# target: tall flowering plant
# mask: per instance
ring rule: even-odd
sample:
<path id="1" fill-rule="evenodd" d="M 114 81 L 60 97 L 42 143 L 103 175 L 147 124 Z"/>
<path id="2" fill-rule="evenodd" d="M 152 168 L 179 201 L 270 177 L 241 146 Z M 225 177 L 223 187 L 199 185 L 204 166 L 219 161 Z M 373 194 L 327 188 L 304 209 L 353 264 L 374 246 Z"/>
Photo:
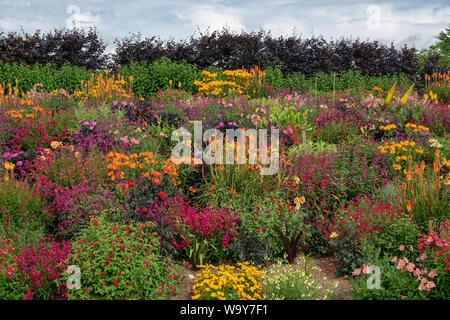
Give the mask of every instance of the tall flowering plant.
<path id="1" fill-rule="evenodd" d="M 200 209 L 193 207 L 183 198 L 178 197 L 165 201 L 160 201 L 148 208 L 140 210 L 140 214 L 150 220 L 155 222 L 159 225 L 165 225 L 172 229 L 175 233 L 165 240 L 171 242 L 177 250 L 184 249 L 187 255 L 195 265 L 201 264 L 210 258 L 214 260 L 220 259 L 225 250 L 235 238 L 238 230 L 239 224 L 237 216 L 237 212 L 232 213 L 229 209 L 215 208 L 207 206 Z"/>
<path id="2" fill-rule="evenodd" d="M 68 242 L 59 243 L 52 239 L 47 239 L 41 238 L 36 245 L 25 249 L 14 258 L 16 265 L 8 267 L 12 273 L 8 277 L 17 281 L 20 287 L 26 288 L 23 299 L 27 300 L 36 299 L 65 299 L 67 298 L 65 285 L 60 281 L 66 269 L 67 265 L 65 261 L 71 252 L 71 244 Z"/>

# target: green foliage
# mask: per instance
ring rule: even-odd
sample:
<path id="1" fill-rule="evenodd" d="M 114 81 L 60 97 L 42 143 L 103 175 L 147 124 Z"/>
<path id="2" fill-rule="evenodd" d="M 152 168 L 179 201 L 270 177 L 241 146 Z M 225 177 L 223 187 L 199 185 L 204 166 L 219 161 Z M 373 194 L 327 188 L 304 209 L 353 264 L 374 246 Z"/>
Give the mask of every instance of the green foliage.
<path id="1" fill-rule="evenodd" d="M 83 67 L 74 66 L 68 63 L 65 64 L 59 68 L 53 64 L 47 64 L 43 65 L 38 63 L 32 66 L 21 63 L 6 63 L 0 60 L 0 83 L 8 83 L 15 84 L 15 79 L 19 79 L 18 84 L 19 92 L 31 90 L 35 84 L 41 83 L 46 91 L 52 91 L 62 88 L 69 92 L 73 91 L 79 87 L 81 80 L 88 81 L 92 73 L 97 73 L 96 71 L 87 69 Z"/>
<path id="2" fill-rule="evenodd" d="M 333 121 L 326 126 L 322 128 L 316 132 L 316 137 L 315 137 L 317 141 L 323 141 L 329 144 L 338 145 L 343 145 L 347 144 L 348 140 L 354 137 L 359 133 L 359 129 L 350 123 L 344 120 L 340 121 Z"/>
<path id="3" fill-rule="evenodd" d="M 442 31 L 436 36 L 437 42 L 429 47 L 421 50 L 417 55 L 420 67 L 422 68 L 421 72 L 433 72 L 437 71 L 436 69 L 430 70 L 422 70 L 433 60 L 431 67 L 436 68 L 448 69 L 450 66 L 450 24 L 446 29 Z"/>
<path id="4" fill-rule="evenodd" d="M 7 181 L 2 178 L 0 181 L 0 215 L 3 221 L 7 221 L 11 230 L 21 231 L 31 227 L 33 230 L 39 222 L 36 218 L 43 203 L 37 190 L 27 182 L 16 181 L 11 179 Z"/>
<path id="5" fill-rule="evenodd" d="M 233 255 L 236 260 L 241 262 L 248 261 L 252 262 L 256 264 L 261 264 L 267 261 L 270 261 L 272 257 L 272 243 L 263 241 L 255 234 L 249 234 L 242 230 L 237 236 L 236 240 L 230 245 L 230 249 L 233 253 Z"/>
<path id="6" fill-rule="evenodd" d="M 406 299 L 410 300 L 425 299 L 427 294 L 417 289 L 419 283 L 416 278 L 412 276 L 409 272 L 401 271 L 396 269 L 388 256 L 387 255 L 384 259 L 376 261 L 376 265 L 380 268 L 380 289 L 371 288 L 366 284 L 370 275 L 363 274 L 352 278 L 352 284 L 353 286 L 352 295 L 354 299 L 365 300 L 399 300 Z"/>
<path id="7" fill-rule="evenodd" d="M 282 175 L 281 169 L 278 175 L 261 175 L 259 171 L 255 168 L 249 169 L 248 165 L 242 164 L 234 165 L 227 164 L 223 165 L 211 165 L 210 169 L 211 174 L 207 177 L 202 189 L 197 198 L 199 202 L 205 204 L 209 202 L 217 206 L 222 206 L 226 203 L 234 208 L 234 205 L 240 204 L 244 207 L 253 207 L 254 201 L 259 197 L 270 195 L 275 195 L 279 189 L 279 176 Z"/>
<path id="8" fill-rule="evenodd" d="M 69 299 L 100 299 L 104 300 L 117 299 L 167 299 L 177 292 L 177 286 L 181 280 L 177 267 L 170 264 L 168 260 L 160 256 L 157 249 L 160 243 L 159 238 L 151 232 L 152 227 L 150 223 L 133 225 L 120 225 L 109 223 L 102 219 L 97 220 L 93 219 L 89 228 L 84 231 L 82 235 L 73 245 L 73 253 L 68 259 L 70 265 L 78 265 L 81 271 L 81 288 L 68 291 Z M 64 276 L 68 279 L 69 275 Z"/>
<path id="9" fill-rule="evenodd" d="M 80 121 L 94 121 L 107 120 L 121 122 L 124 117 L 124 112 L 120 109 L 118 109 L 113 112 L 108 104 L 103 104 L 97 107 L 93 108 L 87 108 L 85 105 L 79 104 L 75 110 L 75 120 L 76 120 L 73 124 L 78 127 Z"/>
<path id="10" fill-rule="evenodd" d="M 195 65 L 186 63 L 185 61 L 179 62 L 173 62 L 169 59 L 165 58 L 158 59 L 150 64 L 145 62 L 140 63 L 136 62 L 133 62 L 128 65 L 119 67 L 117 72 L 127 78 L 131 75 L 133 76 L 133 91 L 136 95 L 144 97 L 154 94 L 161 90 L 167 90 L 170 86 L 170 81 L 172 81 L 172 88 L 178 88 L 178 83 L 182 84 L 180 88 L 188 92 L 196 93 L 196 87 L 194 84 L 194 80 L 200 79 L 200 73 Z"/>
<path id="11" fill-rule="evenodd" d="M 295 209 L 278 200 L 264 199 L 257 202 L 253 210 L 239 212 L 239 218 L 241 222 L 241 231 L 250 234 L 256 235 L 261 242 L 271 243 L 273 255 L 279 257 L 288 254 L 291 258 L 295 256 L 299 248 L 303 247 L 307 242 L 309 235 L 309 227 L 304 223 L 305 216 L 302 209 L 299 208 L 300 204 Z M 298 242 L 294 240 L 300 235 Z"/>
<path id="12" fill-rule="evenodd" d="M 289 149 L 289 154 L 292 155 L 299 153 L 303 151 L 306 151 L 310 153 L 326 153 L 330 152 L 335 151 L 337 150 L 337 146 L 333 144 L 325 142 L 326 141 L 317 141 L 307 140 L 306 143 L 299 144 L 294 146 Z"/>
<path id="13" fill-rule="evenodd" d="M 293 125 L 297 128 L 304 128 L 308 131 L 312 130 L 312 127 L 308 126 L 307 121 L 308 120 L 307 116 L 306 107 L 304 106 L 301 107 L 300 110 L 294 110 L 294 108 L 283 108 L 276 105 L 271 111 L 270 118 L 271 122 L 285 128 L 289 127 Z"/>
<path id="14" fill-rule="evenodd" d="M 189 259 L 194 267 L 198 266 L 203 265 L 210 260 L 210 258 L 216 253 L 217 249 L 212 242 L 204 238 L 195 235 L 194 239 L 189 242 L 184 248 L 186 255 Z"/>
<path id="15" fill-rule="evenodd" d="M 333 74 L 329 74 L 321 72 L 309 77 L 299 73 L 295 73 L 287 75 L 283 75 L 281 71 L 277 68 L 273 68 L 269 67 L 266 72 L 265 82 L 271 85 L 273 89 L 277 90 L 288 89 L 294 90 L 298 89 L 312 91 L 316 89 L 316 76 L 317 78 L 317 91 L 333 91 L 333 84 L 334 78 Z M 342 91 L 351 88 L 360 88 L 370 90 L 374 87 L 377 86 L 385 90 L 389 90 L 393 82 L 396 82 L 403 87 L 407 87 L 410 86 L 410 82 L 407 77 L 400 75 L 391 75 L 365 76 L 359 72 L 349 70 L 336 75 L 335 83 L 334 86 L 336 91 Z"/>

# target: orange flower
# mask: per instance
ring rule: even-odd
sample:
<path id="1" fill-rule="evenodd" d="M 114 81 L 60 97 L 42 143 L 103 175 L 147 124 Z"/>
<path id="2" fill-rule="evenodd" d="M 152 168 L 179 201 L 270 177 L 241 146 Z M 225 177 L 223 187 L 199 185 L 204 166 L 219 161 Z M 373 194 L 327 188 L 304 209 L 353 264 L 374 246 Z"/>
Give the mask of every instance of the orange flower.
<path id="1" fill-rule="evenodd" d="M 294 201 L 297 205 L 299 203 L 304 204 L 306 200 L 304 196 L 303 196 L 299 198 L 295 198 Z"/>
<path id="2" fill-rule="evenodd" d="M 407 203 L 406 208 L 409 213 L 412 209 L 412 207 L 411 203 Z"/>
<path id="3" fill-rule="evenodd" d="M 189 191 L 193 192 L 191 193 L 196 193 L 197 191 L 191 186 L 190 188 L 189 186 Z"/>

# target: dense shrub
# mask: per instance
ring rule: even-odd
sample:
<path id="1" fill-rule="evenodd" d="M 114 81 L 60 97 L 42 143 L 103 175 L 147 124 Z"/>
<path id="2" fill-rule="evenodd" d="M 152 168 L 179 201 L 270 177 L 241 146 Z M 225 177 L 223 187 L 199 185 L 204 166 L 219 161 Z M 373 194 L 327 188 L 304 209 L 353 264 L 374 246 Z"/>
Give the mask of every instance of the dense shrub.
<path id="1" fill-rule="evenodd" d="M 188 41 L 176 42 L 172 40 L 164 41 L 155 37 L 141 39 L 140 35 L 133 35 L 120 41 L 116 41 L 116 53 L 113 58 L 116 65 L 124 65 L 134 61 L 145 61 L 150 63 L 164 56 L 174 60 L 185 60 L 190 63 L 194 63 L 200 68 L 206 68 L 212 66 L 227 69 L 236 69 L 244 67 L 248 69 L 257 65 L 264 69 L 268 67 L 278 67 L 285 74 L 300 72 L 308 76 L 321 71 L 326 73 L 339 72 L 346 70 L 360 71 L 362 74 L 372 76 L 380 74 L 405 74 L 412 78 L 416 71 L 415 49 L 404 47 L 397 50 L 392 43 L 390 47 L 375 41 L 371 42 L 367 41 L 344 39 L 328 42 L 321 37 L 308 39 L 303 39 L 297 36 L 281 37 L 275 38 L 269 33 L 262 31 L 248 33 L 244 31 L 233 33 L 225 28 L 220 31 L 201 33 L 196 37 L 192 36 Z"/>
<path id="2" fill-rule="evenodd" d="M 168 236 L 163 241 L 170 245 L 173 245 L 176 250 L 184 250 L 186 256 L 190 259 L 194 266 L 202 264 L 208 261 L 219 261 L 223 259 L 226 254 L 227 249 L 234 240 L 238 229 L 239 223 L 236 212 L 234 213 L 227 209 L 206 207 L 199 209 L 193 207 L 184 199 L 177 197 L 171 200 L 160 199 L 159 201 L 155 201 L 153 205 L 139 211 L 140 219 L 149 220 L 155 223 L 159 234 Z"/>
<path id="3" fill-rule="evenodd" d="M 105 49 L 106 45 L 95 29 L 91 29 L 87 32 L 76 28 L 72 29 L 61 28 L 47 33 L 41 33 L 39 30 L 32 34 L 13 32 L 5 33 L 0 31 L 0 60 L 7 62 L 13 62 L 30 64 L 34 64 L 38 63 L 42 64 L 53 63 L 60 67 L 67 62 L 77 66 L 82 66 L 91 69 L 100 69 L 105 67 L 106 61 Z"/>
<path id="4" fill-rule="evenodd" d="M 108 223 L 101 219 L 92 219 L 90 227 L 83 232 L 82 236 L 73 243 L 73 252 L 67 260 L 67 265 L 75 265 L 79 267 L 81 272 L 81 289 L 68 290 L 68 299 L 112 299 L 116 300 L 155 299 L 168 299 L 178 291 L 176 286 L 182 279 L 175 266 L 171 265 L 166 259 L 160 256 L 157 249 L 160 242 L 156 234 L 151 233 L 152 224 L 122 225 Z M 71 276 L 66 274 L 66 280 Z"/>
<path id="5" fill-rule="evenodd" d="M 193 81 L 200 78 L 200 74 L 195 65 L 186 63 L 185 61 L 173 62 L 169 59 L 163 57 L 150 63 L 144 61 L 140 62 L 131 62 L 130 64 L 118 67 L 118 73 L 119 73 L 127 78 L 131 75 L 133 76 L 133 92 L 137 95 L 145 97 L 156 93 L 160 90 L 164 90 L 170 87 L 175 88 L 181 88 L 189 92 L 194 93 L 197 91 Z"/>
<path id="6" fill-rule="evenodd" d="M 24 92 L 32 89 L 35 84 L 42 84 L 43 88 L 48 91 L 57 90 L 62 88 L 70 92 L 71 92 L 78 88 L 81 80 L 87 81 L 95 71 L 71 64 L 67 62 L 60 66 L 55 64 L 45 63 L 47 64 L 36 63 L 32 65 L 20 62 L 7 63 L 1 60 L 0 61 L 0 83 L 10 83 L 14 84 L 16 79 L 18 79 L 18 86 L 19 92 Z"/>
<path id="7" fill-rule="evenodd" d="M 321 71 L 310 76 L 306 76 L 298 72 L 290 74 L 283 74 L 280 69 L 270 67 L 266 70 L 265 83 L 269 84 L 272 88 L 279 91 L 289 89 L 293 90 L 298 89 L 312 91 L 316 89 L 319 91 L 333 91 L 333 86 L 336 91 L 345 90 L 349 88 L 361 88 L 369 90 L 375 87 L 379 87 L 386 91 L 389 90 L 393 83 L 396 82 L 401 86 L 405 87 L 409 86 L 411 81 L 405 76 L 401 74 L 397 75 L 388 74 L 384 75 L 376 75 L 372 76 L 364 75 L 359 71 L 347 70 L 346 69 L 336 74 L 335 79 L 333 74 L 329 74 Z M 316 77 L 317 79 L 317 88 L 316 85 Z"/>
<path id="8" fill-rule="evenodd" d="M 59 243 L 51 239 L 40 239 L 38 243 L 29 247 L 25 247 L 22 243 L 22 248 L 10 246 L 14 239 L 8 238 L 2 239 L 2 246 L 11 251 L 16 253 L 9 265 L 5 273 L 0 270 L 0 288 L 2 289 L 0 295 L 5 298 L 30 300 L 33 299 L 43 300 L 56 299 L 66 299 L 66 287 L 61 282 L 62 275 L 66 268 L 65 260 L 71 252 L 71 244 L 65 242 Z"/>

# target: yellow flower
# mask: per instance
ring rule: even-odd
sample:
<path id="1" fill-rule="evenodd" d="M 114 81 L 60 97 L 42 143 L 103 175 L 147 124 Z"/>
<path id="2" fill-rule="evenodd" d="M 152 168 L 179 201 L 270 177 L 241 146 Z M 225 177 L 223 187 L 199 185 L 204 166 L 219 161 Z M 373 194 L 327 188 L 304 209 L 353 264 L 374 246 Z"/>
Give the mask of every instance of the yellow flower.
<path id="1" fill-rule="evenodd" d="M 16 165 L 9 162 L 5 162 L 5 163 L 4 165 L 6 170 L 13 170 L 15 166 Z"/>
<path id="2" fill-rule="evenodd" d="M 338 236 L 339 235 L 335 232 L 333 232 L 330 234 L 330 238 L 334 238 Z"/>
<path id="3" fill-rule="evenodd" d="M 52 141 L 50 144 L 53 149 L 56 149 L 62 145 L 62 143 L 57 141 Z"/>

